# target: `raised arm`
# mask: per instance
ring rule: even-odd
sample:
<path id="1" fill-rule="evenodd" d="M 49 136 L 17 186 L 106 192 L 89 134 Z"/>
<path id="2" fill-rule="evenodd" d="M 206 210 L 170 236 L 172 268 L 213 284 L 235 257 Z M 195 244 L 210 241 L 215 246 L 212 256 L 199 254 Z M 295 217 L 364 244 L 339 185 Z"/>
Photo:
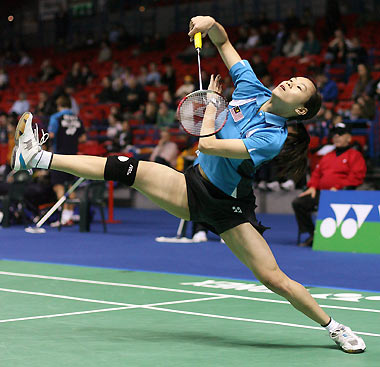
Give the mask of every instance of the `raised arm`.
<path id="1" fill-rule="evenodd" d="M 228 70 L 235 64 L 241 60 L 241 58 L 235 49 L 230 42 L 227 33 L 222 25 L 215 21 L 215 19 L 209 16 L 196 16 L 191 19 L 189 27 L 190 27 L 189 35 L 191 40 L 193 40 L 193 37 L 196 33 L 201 32 L 203 38 L 208 34 L 209 38 L 216 47 L 226 66 Z"/>

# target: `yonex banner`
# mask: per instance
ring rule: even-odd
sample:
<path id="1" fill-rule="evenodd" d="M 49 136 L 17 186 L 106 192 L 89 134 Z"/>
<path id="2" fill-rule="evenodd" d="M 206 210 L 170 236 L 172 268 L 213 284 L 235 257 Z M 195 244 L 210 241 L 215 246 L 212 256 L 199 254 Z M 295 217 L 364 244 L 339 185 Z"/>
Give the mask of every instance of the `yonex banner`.
<path id="1" fill-rule="evenodd" d="M 313 249 L 318 250 L 349 252 L 374 253 L 380 253 L 380 191 L 321 191 L 319 206 L 313 245 Z"/>

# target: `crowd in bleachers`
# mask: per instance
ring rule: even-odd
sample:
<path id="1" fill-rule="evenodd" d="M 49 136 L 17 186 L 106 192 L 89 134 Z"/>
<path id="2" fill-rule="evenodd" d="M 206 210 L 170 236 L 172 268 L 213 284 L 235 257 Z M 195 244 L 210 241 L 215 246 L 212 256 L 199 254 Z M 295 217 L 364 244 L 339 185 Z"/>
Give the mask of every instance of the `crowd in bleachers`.
<path id="1" fill-rule="evenodd" d="M 185 95 L 198 88 L 196 56 L 185 32 L 173 34 L 163 40 L 160 36 L 146 37 L 139 43 L 133 42 L 122 27 L 115 27 L 97 43 L 91 35 L 77 35 L 65 45 L 59 43 L 56 48 L 27 50 L 20 45 L 7 44 L 0 60 L 0 164 L 8 163 L 13 142 L 12 136 L 18 115 L 27 110 L 34 112 L 34 121 L 46 130 L 50 114 L 56 113 L 56 98 L 63 94 L 70 98 L 73 111 L 79 115 L 85 126 L 88 140 L 80 146 L 80 153 L 106 155 L 112 152 L 124 152 L 148 158 L 160 139 L 160 129 L 167 128 L 180 151 L 191 148 L 195 142 L 183 134 L 176 121 L 176 107 L 179 100 Z M 377 31 L 379 23 L 370 21 L 359 23 L 356 15 L 343 16 L 333 24 L 326 18 L 314 18 L 307 8 L 305 13 L 300 19 L 291 11 L 282 23 L 272 21 L 263 14 L 253 20 L 247 19 L 238 27 L 232 27 L 228 30 L 231 40 L 242 57 L 250 61 L 254 70 L 265 85 L 271 89 L 281 81 L 296 75 L 306 75 L 314 78 L 323 97 L 323 105 L 319 113 L 307 126 L 312 137 L 311 154 L 328 141 L 328 130 L 335 124 L 342 121 L 351 121 L 358 130 L 353 136 L 366 156 L 370 155 L 368 130 L 375 120 L 380 93 L 380 35 Z M 225 97 L 231 98 L 233 86 L 227 71 L 212 45 L 205 40 L 202 52 L 203 86 L 207 85 L 210 73 L 219 73 L 223 76 Z"/>

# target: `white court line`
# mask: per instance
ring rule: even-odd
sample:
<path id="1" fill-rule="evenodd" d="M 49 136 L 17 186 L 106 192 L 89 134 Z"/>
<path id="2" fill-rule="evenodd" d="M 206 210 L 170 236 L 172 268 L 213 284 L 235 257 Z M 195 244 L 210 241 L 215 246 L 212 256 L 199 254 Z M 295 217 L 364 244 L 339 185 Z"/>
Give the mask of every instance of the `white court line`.
<path id="1" fill-rule="evenodd" d="M 17 318 L 0 320 L 0 323 L 31 320 L 38 319 L 61 317 L 102 312 L 114 311 L 121 310 L 130 309 L 134 309 L 157 306 L 166 305 L 170 305 L 182 303 L 195 302 L 214 300 L 222 299 L 227 297 L 213 297 L 194 299 L 174 301 L 163 302 L 145 305 L 138 305 L 118 303 L 106 301 L 102 301 L 89 299 L 51 294 L 44 293 L 38 292 L 34 292 L 15 290 L 0 288 L 0 292 L 1 291 L 23 294 L 42 296 L 49 297 L 79 301 L 108 304 L 113 305 L 126 305 L 122 307 L 94 310 L 73 312 L 47 315 L 35 316 L 21 318 Z"/>
<path id="2" fill-rule="evenodd" d="M 179 289 L 166 288 L 160 287 L 150 286 L 146 286 L 124 283 L 120 283 L 97 281 L 81 279 L 61 277 L 38 275 L 34 274 L 30 274 L 9 272 L 0 271 L 0 275 L 6 275 L 11 276 L 33 278 L 53 280 L 74 282 L 79 283 L 113 286 L 126 287 L 133 288 L 154 290 L 170 292 L 189 294 L 203 295 L 214 296 L 219 296 L 237 299 L 241 299 L 253 301 L 265 302 L 282 304 L 286 304 L 290 305 L 290 302 L 281 300 L 277 300 L 262 298 L 241 296 L 228 294 L 194 291 Z M 344 310 L 380 313 L 380 310 L 375 309 L 339 306 L 326 305 L 318 304 L 323 308 L 330 308 Z"/>
<path id="3" fill-rule="evenodd" d="M 318 327 L 299 324 L 288 323 L 273 321 L 252 319 L 246 318 L 232 317 L 220 315 L 200 313 L 176 310 L 158 307 L 157 306 L 180 304 L 187 303 L 222 299 L 225 298 L 229 298 L 229 295 L 224 295 L 220 296 L 217 296 L 205 298 L 194 299 L 174 301 L 165 302 L 143 305 L 124 304 L 127 306 L 122 307 L 103 309 L 66 313 L 19 318 L 0 320 L 0 323 L 31 320 L 69 316 L 86 314 L 121 310 L 132 309 L 147 309 L 159 311 L 206 317 L 238 321 L 267 324 L 277 325 L 300 328 L 319 330 L 326 330 L 322 327 Z M 123 305 L 123 303 L 119 303 L 87 299 L 82 298 L 35 292 L 23 291 L 0 288 L 1 291 L 33 295 L 57 298 L 61 298 L 79 301 L 98 303 L 113 304 Z M 380 334 L 369 333 L 365 332 L 356 332 L 357 334 L 380 337 Z"/>
<path id="4" fill-rule="evenodd" d="M 142 306 L 142 308 L 146 308 L 148 309 L 167 312 L 183 314 L 199 316 L 206 317 L 231 320 L 257 323 L 277 325 L 292 327 L 309 329 L 320 330 L 325 330 L 325 328 L 305 325 L 299 324 L 288 323 L 273 321 L 244 318 L 224 316 L 220 315 L 200 313 L 168 309 L 159 307 L 150 306 Z M 380 337 L 380 334 L 361 332 L 354 331 L 355 333 L 363 335 L 371 336 Z"/>
<path id="5" fill-rule="evenodd" d="M 45 293 L 39 292 L 35 292 L 19 290 L 12 289 L 0 288 L 0 291 L 12 293 L 24 294 L 42 296 L 56 298 L 72 300 L 85 302 L 98 303 L 111 305 L 126 306 L 133 306 L 135 305 L 130 304 L 114 302 L 97 300 L 93 299 L 82 298 L 67 296 L 62 295 Z"/>
<path id="6" fill-rule="evenodd" d="M 22 321 L 40 319 L 52 318 L 66 316 L 78 315 L 94 313 L 113 311 L 126 309 L 131 308 L 134 306 L 130 307 L 126 306 L 126 307 L 111 308 L 94 310 L 75 312 L 68 313 L 54 314 L 49 315 L 35 316 L 20 318 L 8 319 L 0 320 L 0 323 L 5 323 L 9 322 Z"/>

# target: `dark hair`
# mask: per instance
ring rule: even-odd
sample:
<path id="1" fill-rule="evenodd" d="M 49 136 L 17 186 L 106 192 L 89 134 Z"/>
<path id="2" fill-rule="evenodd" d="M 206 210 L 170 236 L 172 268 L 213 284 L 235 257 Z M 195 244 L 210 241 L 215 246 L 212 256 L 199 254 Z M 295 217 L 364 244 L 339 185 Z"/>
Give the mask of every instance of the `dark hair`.
<path id="1" fill-rule="evenodd" d="M 317 114 L 321 107 L 322 103 L 322 99 L 321 95 L 318 90 L 318 88 L 315 82 L 311 78 L 307 77 L 304 77 L 310 80 L 313 84 L 316 90 L 314 94 L 305 102 L 304 107 L 308 110 L 306 114 L 304 115 L 298 115 L 291 118 L 289 119 L 295 119 L 293 120 L 301 121 L 308 120 L 312 118 Z"/>
<path id="2" fill-rule="evenodd" d="M 58 107 L 63 107 L 70 108 L 72 107 L 70 98 L 69 97 L 65 95 L 62 95 L 58 97 L 56 101 Z"/>
<path id="3" fill-rule="evenodd" d="M 276 158 L 276 162 L 278 163 L 280 170 L 279 174 L 281 177 L 293 179 L 296 183 L 303 177 L 306 172 L 308 161 L 307 153 L 310 141 L 310 137 L 303 123 L 296 123 L 291 125 L 295 130 L 295 132 L 289 132 L 288 136 L 280 153 Z"/>

